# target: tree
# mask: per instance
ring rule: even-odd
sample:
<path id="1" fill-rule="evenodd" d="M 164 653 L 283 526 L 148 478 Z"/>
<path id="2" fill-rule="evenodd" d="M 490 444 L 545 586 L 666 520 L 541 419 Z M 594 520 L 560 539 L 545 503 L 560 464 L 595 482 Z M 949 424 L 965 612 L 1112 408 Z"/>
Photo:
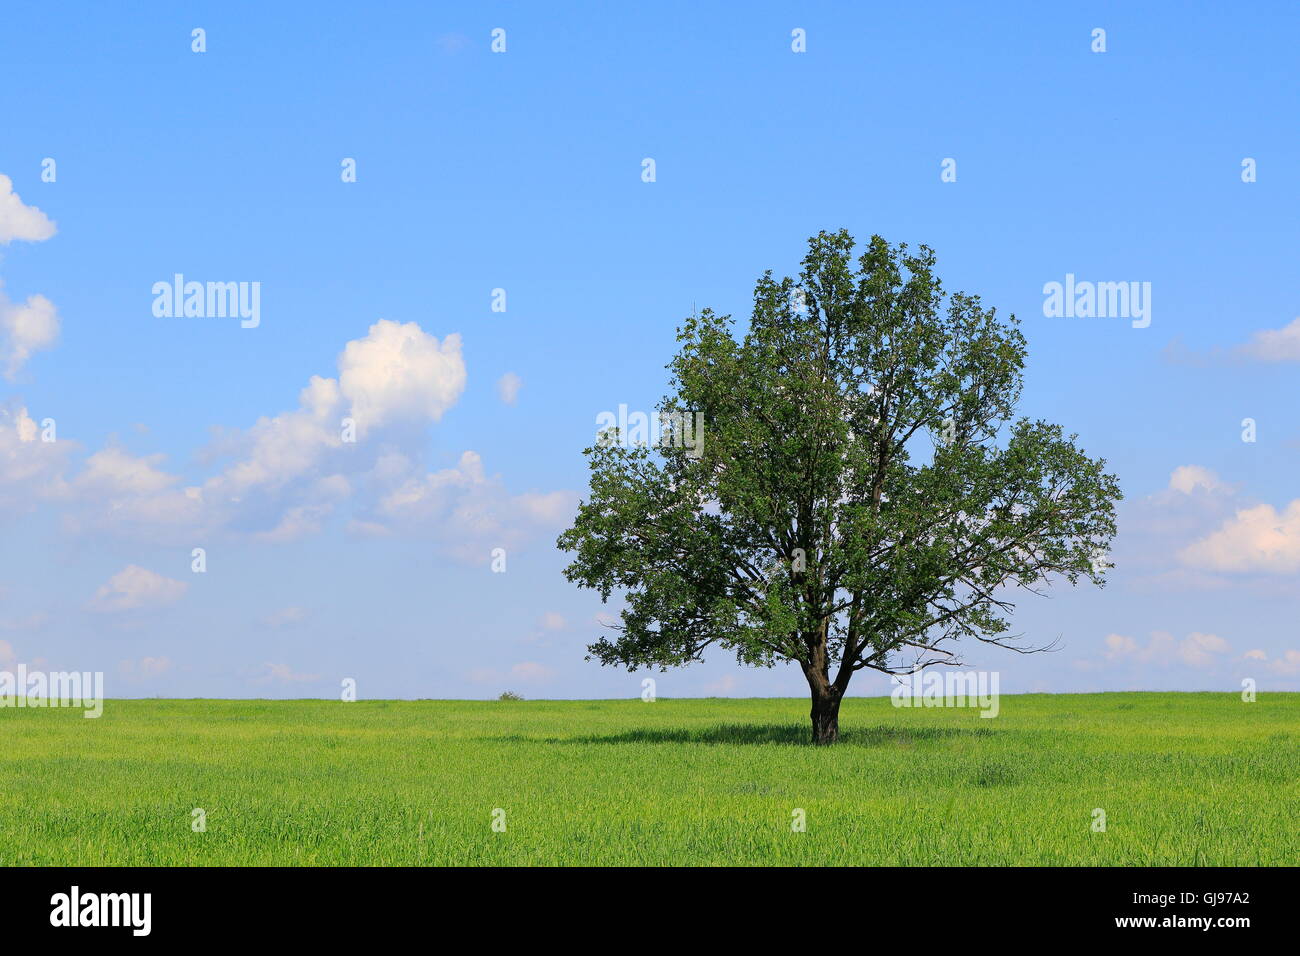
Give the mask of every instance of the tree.
<path id="1" fill-rule="evenodd" d="M 967 638 L 1025 653 L 1043 650 L 1006 635 L 1018 588 L 1038 593 L 1051 579 L 1104 583 L 1105 553 L 1115 532 L 1116 479 L 1053 424 L 1015 417 L 1027 347 L 1014 316 L 1003 322 L 975 296 L 943 293 L 929 246 L 913 252 L 875 236 L 854 263 L 852 237 L 844 230 L 812 237 L 798 282 L 766 273 L 757 281 L 750 329 L 738 340 L 731 318 L 703 310 L 678 330 L 679 352 L 669 365 L 672 391 L 658 407 L 665 432 L 657 443 L 631 442 L 617 428 L 604 430 L 588 454 L 591 491 L 557 545 L 574 555 L 565 577 L 602 595 L 626 592 L 621 624 L 588 648 L 602 664 L 665 668 L 697 661 L 711 644 L 730 651 L 745 665 L 797 662 L 808 682 L 814 743 L 837 740 L 839 706 L 855 671 L 910 673 L 935 664 L 961 663 L 953 644 Z M 699 413 L 703 431 L 691 441 L 690 413 Z"/>

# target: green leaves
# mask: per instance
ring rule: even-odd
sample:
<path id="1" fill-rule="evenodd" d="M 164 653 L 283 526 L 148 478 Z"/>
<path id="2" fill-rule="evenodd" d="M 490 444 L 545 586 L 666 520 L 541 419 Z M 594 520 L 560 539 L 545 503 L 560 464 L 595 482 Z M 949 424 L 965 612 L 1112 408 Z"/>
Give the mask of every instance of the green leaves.
<path id="1" fill-rule="evenodd" d="M 1097 559 L 1115 533 L 1114 505 L 1121 497 L 1116 479 L 1053 424 L 1014 419 L 1027 347 L 1013 316 L 1003 321 L 974 296 L 943 293 L 929 247 L 891 246 L 875 235 L 855 260 L 853 239 L 842 231 L 813 236 L 798 279 L 759 277 L 749 329 L 739 338 L 732 319 L 704 310 L 681 327 L 662 413 L 702 413 L 705 441 L 695 455 L 680 447 L 630 448 L 617 441 L 590 447 L 591 491 L 557 544 L 574 555 L 566 577 L 608 597 L 625 593 L 621 629 L 591 645 L 591 654 L 603 663 L 636 667 L 687 664 L 715 644 L 750 665 L 792 660 L 842 694 L 854 670 L 899 671 L 904 651 L 924 664 L 952 660 L 945 643 L 966 637 L 1000 644 L 1015 587 L 1036 589 L 1053 579 L 1102 581 Z"/>

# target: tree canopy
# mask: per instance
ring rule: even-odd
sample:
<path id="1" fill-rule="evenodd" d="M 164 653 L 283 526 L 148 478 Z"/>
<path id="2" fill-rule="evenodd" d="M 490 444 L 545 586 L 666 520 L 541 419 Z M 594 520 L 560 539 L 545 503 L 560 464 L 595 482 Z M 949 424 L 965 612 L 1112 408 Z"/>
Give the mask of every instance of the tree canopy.
<path id="1" fill-rule="evenodd" d="M 605 430 L 588 450 L 591 489 L 557 544 L 574 555 L 565 577 L 602 595 L 625 598 L 620 624 L 588 649 L 600 662 L 635 669 L 689 664 L 714 646 L 751 665 L 797 662 L 810 687 L 814 742 L 837 739 L 839 705 L 854 673 L 866 669 L 896 674 L 957 661 L 963 638 L 1026 652 L 1036 649 L 1009 635 L 1009 617 L 1020 590 L 1039 591 L 1053 580 L 1102 582 L 1120 493 L 1116 479 L 1056 424 L 1017 417 L 1027 345 L 1014 316 L 1002 320 L 975 295 L 944 293 L 929 246 L 891 245 L 876 235 L 855 258 L 854 239 L 844 230 L 812 237 L 798 278 L 759 277 L 749 327 L 739 336 L 732 318 L 704 309 L 680 327 L 668 394 L 658 406 L 665 436 L 656 445 L 630 444 L 617 428 Z"/>

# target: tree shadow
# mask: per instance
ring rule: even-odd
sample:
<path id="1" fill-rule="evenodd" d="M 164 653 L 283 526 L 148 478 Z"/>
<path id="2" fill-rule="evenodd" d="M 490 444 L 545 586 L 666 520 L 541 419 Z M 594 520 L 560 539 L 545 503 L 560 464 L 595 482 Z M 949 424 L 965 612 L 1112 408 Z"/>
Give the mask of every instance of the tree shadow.
<path id="1" fill-rule="evenodd" d="M 671 743 L 680 744 L 735 745 L 793 745 L 806 746 L 811 743 L 811 729 L 803 724 L 720 724 L 696 729 L 674 728 L 642 728 L 611 734 L 545 739 L 550 743 L 626 745 Z M 961 738 L 989 737 L 996 732 L 991 728 L 929 727 L 904 728 L 885 726 L 851 728 L 842 730 L 837 746 L 880 747 L 889 745 L 906 746 L 919 742 Z"/>
<path id="2" fill-rule="evenodd" d="M 746 745 L 786 744 L 806 744 L 810 738 L 810 729 L 796 725 L 720 724 L 697 729 L 670 728 L 636 729 L 608 735 L 596 735 L 568 738 L 568 742 L 588 744 L 694 743 L 699 744 Z"/>

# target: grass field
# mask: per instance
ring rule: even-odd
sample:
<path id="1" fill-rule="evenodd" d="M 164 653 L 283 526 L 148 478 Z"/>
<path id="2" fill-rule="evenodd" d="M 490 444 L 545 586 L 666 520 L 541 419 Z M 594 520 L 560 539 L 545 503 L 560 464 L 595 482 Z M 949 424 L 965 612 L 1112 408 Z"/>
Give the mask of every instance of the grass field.
<path id="1" fill-rule="evenodd" d="M 1265 694 L 1249 705 L 1233 694 L 1006 695 L 994 720 L 960 708 L 897 709 L 886 699 L 846 699 L 841 716 L 842 743 L 830 748 L 808 747 L 807 701 L 790 699 L 485 702 L 142 700 L 106 702 L 103 717 L 87 721 L 78 710 L 0 709 L 0 862 L 7 865 L 619 864 L 1300 865 L 1300 694 Z M 193 809 L 206 810 L 206 833 L 191 829 Z M 1094 807 L 1106 811 L 1106 832 L 1092 831 Z M 794 809 L 806 811 L 806 833 L 791 830 Z M 505 810 L 506 832 L 491 829 L 495 808 Z"/>

